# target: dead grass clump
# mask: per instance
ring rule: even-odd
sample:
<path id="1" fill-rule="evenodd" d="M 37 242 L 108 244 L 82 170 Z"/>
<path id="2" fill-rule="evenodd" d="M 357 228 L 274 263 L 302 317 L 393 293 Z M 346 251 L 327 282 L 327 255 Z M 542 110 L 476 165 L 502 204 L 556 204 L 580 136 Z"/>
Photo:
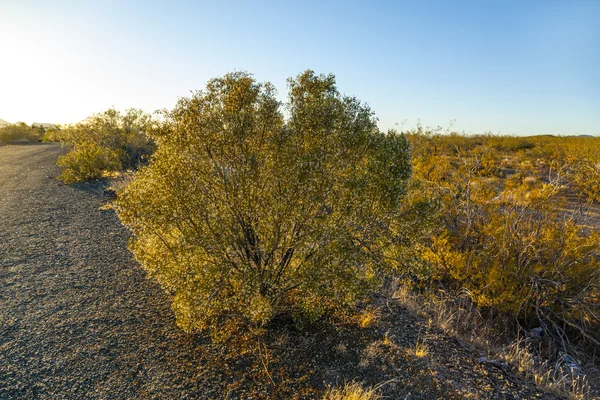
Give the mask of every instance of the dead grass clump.
<path id="1" fill-rule="evenodd" d="M 393 287 L 391 298 L 403 307 L 426 319 L 430 325 L 441 328 L 446 334 L 460 338 L 465 342 L 473 344 L 480 348 L 500 347 L 509 343 L 503 340 L 507 333 L 506 329 L 499 331 L 498 326 L 508 327 L 509 323 L 505 321 L 499 321 L 486 318 L 482 313 L 469 299 L 469 294 L 464 292 L 456 296 L 440 291 L 436 295 L 424 293 L 420 294 L 413 293 L 404 286 Z"/>
<path id="2" fill-rule="evenodd" d="M 578 400 L 590 399 L 594 397 L 589 378 L 579 369 L 569 368 L 565 362 L 566 354 L 548 359 L 537 353 L 522 340 L 508 341 L 511 335 L 507 330 L 509 325 L 507 320 L 502 325 L 499 321 L 485 318 L 479 309 L 469 304 L 468 297 L 457 296 L 453 298 L 447 294 L 442 294 L 438 296 L 413 293 L 403 287 L 395 288 L 392 298 L 409 310 L 428 319 L 430 325 L 437 326 L 450 335 L 458 337 L 463 341 L 473 346 L 494 359 L 506 360 L 520 376 L 535 383 L 538 387 L 569 399 Z M 428 348 L 421 339 L 415 344 L 414 353 L 419 358 L 427 356 Z M 498 326 L 504 326 L 503 330 L 499 330 Z"/>
<path id="3" fill-rule="evenodd" d="M 357 315 L 358 324 L 361 329 L 365 329 L 376 325 L 380 318 L 381 317 L 379 311 L 375 308 L 369 307 L 362 311 Z"/>
<path id="4" fill-rule="evenodd" d="M 534 381 L 536 385 L 556 394 L 575 400 L 583 400 L 593 397 L 588 379 L 580 371 L 573 368 L 566 368 L 563 364 L 564 359 L 558 358 L 553 364 L 546 360 L 542 360 L 534 354 L 526 344 L 522 340 L 517 340 L 501 353 L 504 359 L 514 366 L 521 375 L 528 379 Z"/>
<path id="5" fill-rule="evenodd" d="M 421 358 L 427 357 L 429 354 L 429 349 L 427 345 L 424 340 L 418 340 L 415 345 L 414 353 L 416 357 Z"/>
<path id="6" fill-rule="evenodd" d="M 328 390 L 322 400 L 378 400 L 382 398 L 377 392 L 376 388 L 366 389 L 361 384 L 356 382 L 350 383 L 345 383 L 343 387 L 339 388 L 331 388 Z"/>

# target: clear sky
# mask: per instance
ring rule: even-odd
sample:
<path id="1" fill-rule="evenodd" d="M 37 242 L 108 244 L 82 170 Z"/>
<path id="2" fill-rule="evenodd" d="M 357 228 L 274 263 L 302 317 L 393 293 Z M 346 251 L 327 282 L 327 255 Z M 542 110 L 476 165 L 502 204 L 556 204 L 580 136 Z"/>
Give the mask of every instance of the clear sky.
<path id="1" fill-rule="evenodd" d="M 208 79 L 235 70 L 248 70 L 259 80 L 274 82 L 283 100 L 287 94 L 286 79 L 306 69 L 335 74 L 340 91 L 368 103 L 378 116 L 382 130 L 399 125 L 406 129 L 418 125 L 448 128 L 469 133 L 532 134 L 600 134 L 600 0 L 438 1 L 203 1 L 48 1 L 0 0 L 0 118 L 10 121 L 65 123 L 76 122 L 112 106 L 122 109 L 134 107 L 150 111 L 172 107 L 177 99 L 203 87 Z"/>

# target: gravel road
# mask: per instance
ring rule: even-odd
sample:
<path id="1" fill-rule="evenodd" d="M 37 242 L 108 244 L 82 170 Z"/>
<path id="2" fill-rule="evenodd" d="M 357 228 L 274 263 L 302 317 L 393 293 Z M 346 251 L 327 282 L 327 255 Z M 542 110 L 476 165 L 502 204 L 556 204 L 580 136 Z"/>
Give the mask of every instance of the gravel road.
<path id="1" fill-rule="evenodd" d="M 212 398 L 223 391 L 223 378 L 202 363 L 202 348 L 197 339 L 176 329 L 168 299 L 160 287 L 147 279 L 126 248 L 128 234 L 112 211 L 100 211 L 99 207 L 108 200 L 101 183 L 66 186 L 55 179 L 59 172 L 55 164 L 57 157 L 65 151 L 56 143 L 0 147 L 0 399 L 49 399 Z"/>

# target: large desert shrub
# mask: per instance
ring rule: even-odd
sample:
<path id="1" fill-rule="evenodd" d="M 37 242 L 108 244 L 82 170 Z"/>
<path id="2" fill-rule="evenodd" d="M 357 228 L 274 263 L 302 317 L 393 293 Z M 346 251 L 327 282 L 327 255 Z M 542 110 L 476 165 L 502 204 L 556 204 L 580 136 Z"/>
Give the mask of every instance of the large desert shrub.
<path id="1" fill-rule="evenodd" d="M 371 110 L 354 98 L 339 95 L 333 76 L 318 76 L 308 71 L 289 81 L 289 101 L 284 105 L 277 100 L 272 85 L 258 83 L 247 73 L 233 73 L 209 81 L 205 90 L 180 100 L 172 111 L 165 114 L 165 123 L 153 134 L 158 146 L 149 166 L 142 168 L 117 201 L 118 215 L 134 234 L 131 248 L 138 260 L 171 295 L 178 324 L 187 331 L 212 328 L 214 333 L 228 321 L 244 321 L 258 327 L 280 314 L 294 315 L 297 321 L 317 318 L 325 312 L 352 304 L 380 281 L 385 235 L 396 218 L 410 172 L 409 146 L 403 135 L 379 132 Z"/>
<path id="2" fill-rule="evenodd" d="M 152 126 L 152 122 L 150 116 L 137 109 L 130 109 L 124 114 L 114 109 L 110 109 L 100 114 L 97 114 L 83 122 L 67 128 L 61 131 L 58 137 L 61 142 L 69 147 L 69 152 L 59 159 L 58 163 L 63 169 L 61 179 L 66 183 L 100 178 L 107 173 L 136 168 L 139 164 L 145 162 L 154 149 L 154 145 L 147 135 Z"/>

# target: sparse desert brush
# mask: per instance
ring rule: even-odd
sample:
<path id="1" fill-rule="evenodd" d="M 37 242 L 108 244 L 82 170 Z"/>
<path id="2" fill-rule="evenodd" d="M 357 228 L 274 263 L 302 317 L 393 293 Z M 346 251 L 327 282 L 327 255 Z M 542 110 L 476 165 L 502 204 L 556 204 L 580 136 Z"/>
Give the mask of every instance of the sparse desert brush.
<path id="1" fill-rule="evenodd" d="M 565 348 L 582 340 L 591 346 L 600 347 L 600 326 L 599 313 L 600 273 L 599 255 L 600 229 L 584 229 L 573 216 L 564 211 L 564 186 L 580 187 L 572 184 L 577 177 L 578 165 L 587 165 L 592 178 L 582 178 L 592 188 L 594 170 L 588 167 L 595 159 L 593 149 L 595 137 L 585 141 L 579 138 L 514 138 L 501 141 L 490 137 L 459 139 L 455 136 L 408 135 L 413 145 L 415 187 L 439 201 L 438 222 L 430 231 L 429 237 L 415 244 L 421 262 L 403 266 L 403 275 L 412 277 L 411 285 L 433 288 L 443 287 L 450 293 L 468 292 L 472 303 L 488 314 L 507 315 L 526 326 L 541 326 Z M 493 174 L 494 162 L 511 159 L 511 170 L 504 175 Z M 487 160 L 491 148 L 504 153 Z M 542 164 L 536 157 L 542 153 L 551 158 Z M 535 145 L 518 145 L 525 140 Z M 582 199 L 590 196 L 581 189 Z"/>
<path id="2" fill-rule="evenodd" d="M 118 153 L 107 148 L 104 148 L 91 142 L 82 142 L 74 146 L 69 153 L 59 158 L 57 165 L 63 169 L 60 176 L 61 180 L 66 183 L 71 183 L 86 180 L 97 179 L 102 178 L 107 171 L 113 171 L 121 169 L 120 157 Z"/>
<path id="3" fill-rule="evenodd" d="M 56 127 L 49 129 L 45 130 L 45 131 L 42 137 L 42 141 L 45 142 L 60 142 L 63 133 L 63 129 L 60 127 Z"/>
<path id="4" fill-rule="evenodd" d="M 119 217 L 133 232 L 132 250 L 139 261 L 172 296 L 177 323 L 186 331 L 207 330 L 215 335 L 228 320 L 240 320 L 255 326 L 262 326 L 279 314 L 291 315 L 298 321 L 309 321 L 352 305 L 380 284 L 383 271 L 387 268 L 383 255 L 390 233 L 402 217 L 400 204 L 406 193 L 411 170 L 409 147 L 403 134 L 379 132 L 372 111 L 354 98 L 339 95 L 333 75 L 320 76 L 308 71 L 289 81 L 289 100 L 284 106 L 276 99 L 273 85 L 257 83 L 248 73 L 233 73 L 209 81 L 206 90 L 180 100 L 175 109 L 165 114 L 165 123 L 152 134 L 158 147 L 149 166 L 141 168 L 116 203 Z"/>
<path id="5" fill-rule="evenodd" d="M 43 128 L 38 128 L 30 126 L 24 123 L 17 123 L 17 124 L 5 126 L 0 129 L 0 143 L 3 142 L 7 143 L 14 141 L 28 141 L 35 142 L 40 141 L 44 132 Z"/>
<path id="6" fill-rule="evenodd" d="M 595 203 L 600 203 L 600 154 L 596 157 L 582 157 L 573 161 L 571 171 L 571 180 L 576 190 L 585 198 L 590 202 Z"/>

